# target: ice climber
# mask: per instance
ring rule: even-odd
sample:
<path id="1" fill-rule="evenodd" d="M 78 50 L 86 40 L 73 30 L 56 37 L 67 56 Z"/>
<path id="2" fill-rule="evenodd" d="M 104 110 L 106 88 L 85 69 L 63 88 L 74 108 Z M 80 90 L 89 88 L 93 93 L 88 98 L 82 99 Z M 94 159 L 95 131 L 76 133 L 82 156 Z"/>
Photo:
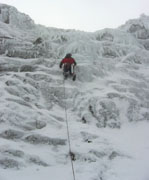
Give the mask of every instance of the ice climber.
<path id="1" fill-rule="evenodd" d="M 72 54 L 71 53 L 67 53 L 69 54 L 66 54 L 65 58 L 62 59 L 59 66 L 61 68 L 63 68 L 63 73 L 65 80 L 68 76 L 68 75 L 72 76 L 72 79 L 75 80 L 76 79 L 76 75 L 74 71 L 74 68 L 77 64 L 74 58 L 72 58 Z"/>

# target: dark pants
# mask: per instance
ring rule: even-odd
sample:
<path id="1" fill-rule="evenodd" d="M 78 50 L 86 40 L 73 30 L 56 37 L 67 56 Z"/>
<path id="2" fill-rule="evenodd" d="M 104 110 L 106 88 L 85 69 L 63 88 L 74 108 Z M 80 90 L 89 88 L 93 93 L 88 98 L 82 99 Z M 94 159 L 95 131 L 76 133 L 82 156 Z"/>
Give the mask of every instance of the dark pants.
<path id="1" fill-rule="evenodd" d="M 72 64 L 65 63 L 63 67 L 63 72 L 65 73 L 69 73 L 71 76 L 73 74 L 72 69 Z"/>

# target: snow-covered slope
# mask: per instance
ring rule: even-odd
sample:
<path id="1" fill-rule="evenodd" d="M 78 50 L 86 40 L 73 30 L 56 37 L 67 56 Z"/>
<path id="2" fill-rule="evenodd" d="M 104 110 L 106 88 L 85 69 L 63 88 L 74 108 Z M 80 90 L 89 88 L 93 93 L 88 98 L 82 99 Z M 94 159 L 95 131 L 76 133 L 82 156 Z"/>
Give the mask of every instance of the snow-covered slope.
<path id="1" fill-rule="evenodd" d="M 69 154 L 67 134 L 65 107 L 67 108 L 67 113 L 72 151 L 75 155 L 73 163 L 75 172 L 76 180 L 148 180 L 149 154 L 148 156 L 149 145 L 148 141 L 149 135 L 149 64 L 149 50 L 148 46 L 149 38 L 148 34 L 149 30 L 149 17 L 144 15 L 138 19 L 129 21 L 124 25 L 116 29 L 106 29 L 91 33 L 72 30 L 67 30 L 52 28 L 47 28 L 41 25 L 37 25 L 26 15 L 19 12 L 13 7 L 0 4 L 0 128 L 0 180 L 34 180 L 49 180 L 50 177 L 53 180 L 68 180 L 73 179 Z M 64 82 L 61 71 L 59 68 L 59 63 L 66 53 L 72 53 L 77 62 L 76 73 L 78 79 L 74 82 L 70 79 Z"/>
<path id="2" fill-rule="evenodd" d="M 145 15 L 143 13 L 139 19 L 136 19 L 127 21 L 125 25 L 121 26 L 120 29 L 122 29 L 128 32 L 129 32 L 135 36 L 136 39 L 137 37 L 138 42 L 142 44 L 143 45 L 145 49 L 149 50 L 149 25 L 148 20 L 149 22 L 149 16 L 147 16 Z"/>

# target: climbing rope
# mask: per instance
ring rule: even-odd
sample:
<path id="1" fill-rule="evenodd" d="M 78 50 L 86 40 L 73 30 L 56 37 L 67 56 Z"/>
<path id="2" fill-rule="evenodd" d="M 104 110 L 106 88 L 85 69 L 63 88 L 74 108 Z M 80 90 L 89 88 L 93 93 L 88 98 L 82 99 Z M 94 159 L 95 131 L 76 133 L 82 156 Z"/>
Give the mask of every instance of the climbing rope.
<path id="1" fill-rule="evenodd" d="M 65 117 L 67 130 L 67 134 L 69 149 L 69 154 L 71 162 L 72 171 L 73 175 L 73 179 L 75 180 L 75 174 L 73 162 L 72 157 L 71 145 L 70 138 L 69 127 L 67 113 L 66 98 L 65 82 L 65 81 L 64 79 L 63 83 L 64 87 L 64 96 L 65 104 L 64 102 L 65 113 Z"/>

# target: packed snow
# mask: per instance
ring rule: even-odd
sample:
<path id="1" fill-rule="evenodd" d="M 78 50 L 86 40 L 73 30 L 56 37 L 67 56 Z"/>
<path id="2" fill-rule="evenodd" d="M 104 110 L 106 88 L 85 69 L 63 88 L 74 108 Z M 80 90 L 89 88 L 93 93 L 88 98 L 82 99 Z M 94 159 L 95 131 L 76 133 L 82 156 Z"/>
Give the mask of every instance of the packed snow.
<path id="1" fill-rule="evenodd" d="M 66 30 L 47 27 L 40 25 L 36 25 L 29 16 L 19 12 L 16 8 L 6 5 L 0 3 L 0 128 L 0 180 L 50 180 L 73 180 L 73 176 L 70 159 L 65 109 L 66 107 L 70 135 L 71 149 L 74 156 L 73 162 L 75 175 L 76 180 L 149 180 L 149 174 L 148 169 L 149 167 L 149 98 L 149 16 L 141 15 L 140 18 L 127 21 L 127 23 L 116 29 L 104 29 L 92 33 L 73 30 Z M 77 77 L 75 82 L 70 78 L 64 81 L 61 69 L 59 69 L 59 63 L 66 54 L 71 52 L 77 63 L 75 70 Z"/>

